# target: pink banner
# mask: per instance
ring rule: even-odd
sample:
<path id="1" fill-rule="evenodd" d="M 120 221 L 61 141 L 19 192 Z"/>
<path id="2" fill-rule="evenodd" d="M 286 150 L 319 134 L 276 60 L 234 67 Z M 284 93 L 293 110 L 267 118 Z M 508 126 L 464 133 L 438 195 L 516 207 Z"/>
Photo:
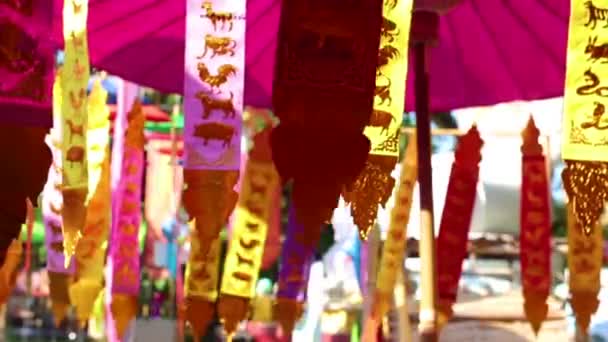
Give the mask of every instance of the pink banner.
<path id="1" fill-rule="evenodd" d="M 246 2 L 241 0 L 222 0 L 206 1 L 194 0 L 187 0 L 185 67 L 184 96 L 185 120 L 184 136 L 186 148 L 185 161 L 185 168 L 192 170 L 238 170 L 240 161 L 240 144 L 243 104 L 245 40 L 245 20 Z"/>
<path id="2" fill-rule="evenodd" d="M 72 261 L 66 270 L 64 263 L 62 223 L 61 211 L 63 203 L 63 199 L 61 191 L 62 178 L 61 177 L 61 149 L 56 145 L 57 141 L 55 136 L 57 132 L 53 131 L 51 135 L 47 135 L 46 141 L 52 153 L 53 161 L 49 170 L 47 182 L 43 190 L 42 199 L 42 208 L 43 220 L 45 228 L 45 244 L 47 251 L 47 268 L 49 272 L 73 274 L 75 270 L 75 263 Z"/>
<path id="3" fill-rule="evenodd" d="M 0 1 L 0 47 L 0 89 L 0 121 L 32 125 L 52 126 L 52 89 L 54 62 L 54 49 L 48 36 L 52 30 L 53 8 L 54 1 L 42 0 L 31 0 L 27 1 Z M 2 115 L 8 116 L 3 119 Z"/>
<path id="4" fill-rule="evenodd" d="M 141 186 L 143 173 L 144 159 L 144 154 L 141 148 L 125 145 L 124 149 L 123 170 L 123 181 L 124 183 L 121 206 L 119 212 L 117 229 L 113 232 L 112 243 L 113 275 L 112 292 L 137 296 L 139 293 L 139 272 L 140 268 L 138 235 L 141 222 Z"/>

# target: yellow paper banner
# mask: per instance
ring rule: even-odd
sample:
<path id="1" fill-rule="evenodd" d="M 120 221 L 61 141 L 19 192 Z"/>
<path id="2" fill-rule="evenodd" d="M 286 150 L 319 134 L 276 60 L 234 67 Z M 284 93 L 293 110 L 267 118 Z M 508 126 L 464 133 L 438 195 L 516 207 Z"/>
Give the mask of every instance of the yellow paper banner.
<path id="1" fill-rule="evenodd" d="M 385 1 L 383 9 L 383 21 L 381 31 L 381 41 L 379 50 L 373 113 L 364 133 L 370 140 L 372 145 L 371 154 L 397 157 L 399 153 L 399 137 L 405 103 L 406 80 L 408 69 L 408 52 L 413 0 L 402 0 L 400 1 Z"/>
<path id="2" fill-rule="evenodd" d="M 62 103 L 62 129 L 63 185 L 62 190 L 64 198 L 63 218 L 64 230 L 64 252 L 68 261 L 73 254 L 86 216 L 85 201 L 87 194 L 88 181 L 87 162 L 87 139 L 86 135 L 87 121 L 87 89 L 89 77 L 89 62 L 86 26 L 88 9 L 88 0 L 65 0 L 63 10 L 63 33 L 65 44 L 64 50 L 65 54 L 63 67 L 61 71 Z"/>
<path id="3" fill-rule="evenodd" d="M 82 237 L 78 242 L 75 253 L 77 265 L 77 282 L 70 287 L 70 298 L 76 308 L 78 319 L 82 322 L 89 320 L 96 299 L 103 288 L 103 273 L 108 235 L 110 223 L 111 201 L 110 168 L 109 131 L 110 126 L 109 117 L 109 110 L 106 105 L 107 93 L 101 86 L 100 80 L 95 81 L 88 102 L 88 116 L 86 136 L 87 142 L 88 183 L 89 195 L 85 226 L 82 231 Z"/>
<path id="4" fill-rule="evenodd" d="M 403 161 L 399 186 L 396 194 L 395 203 L 391 213 L 391 219 L 389 225 L 386 241 L 383 248 L 379 271 L 376 291 L 387 296 L 387 300 L 391 298 L 396 281 L 397 274 L 402 267 L 407 237 L 407 229 L 412 203 L 413 190 L 417 179 L 417 157 L 415 137 L 410 137 L 405 157 Z"/>
<path id="5" fill-rule="evenodd" d="M 194 230 L 190 236 L 191 249 L 189 258 L 186 269 L 185 278 L 185 297 L 196 297 L 204 299 L 210 302 L 215 302 L 218 296 L 218 290 L 217 285 L 218 283 L 221 240 L 220 236 L 212 242 L 210 252 L 206 255 L 202 254 L 200 250 L 200 244 L 198 236 Z"/>
<path id="6" fill-rule="evenodd" d="M 606 23 L 605 17 L 608 12 L 608 0 L 571 0 L 571 13 L 570 17 L 564 104 L 562 149 L 562 157 L 569 160 L 608 161 L 608 118 L 605 114 L 608 101 L 608 82 L 602 77 L 608 73 L 608 53 L 605 48 L 608 43 L 608 30 L 605 29 Z"/>
<path id="7" fill-rule="evenodd" d="M 255 161 L 250 159 L 247 164 L 238 205 L 235 211 L 235 220 L 233 228 L 233 233 L 228 253 L 225 260 L 224 272 L 221 290 L 222 294 L 226 294 L 248 298 L 253 297 L 262 259 L 264 246 L 266 238 L 272 201 L 272 194 L 278 183 L 278 175 L 272 163 Z"/>

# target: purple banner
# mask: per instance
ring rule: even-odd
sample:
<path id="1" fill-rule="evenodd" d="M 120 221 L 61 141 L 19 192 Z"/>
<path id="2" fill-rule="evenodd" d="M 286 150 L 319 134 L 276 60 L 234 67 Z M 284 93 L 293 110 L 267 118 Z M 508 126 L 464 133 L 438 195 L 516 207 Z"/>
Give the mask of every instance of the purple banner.
<path id="1" fill-rule="evenodd" d="M 53 28 L 53 7 L 54 1 L 44 0 L 24 0 L 20 1 L 0 1 L 0 47 L 0 89 L 0 113 L 4 113 L 7 117 L 0 116 L 0 122 L 7 122 L 50 127 L 52 123 L 52 88 L 54 65 L 54 50 L 48 37 Z"/>
<path id="2" fill-rule="evenodd" d="M 302 238 L 305 232 L 304 227 L 297 222 L 296 223 L 294 206 L 292 205 L 289 209 L 287 236 L 282 248 L 280 269 L 279 274 L 279 284 L 277 297 L 292 299 L 302 302 L 305 301 L 307 284 L 316 246 L 311 247 L 304 243 Z"/>

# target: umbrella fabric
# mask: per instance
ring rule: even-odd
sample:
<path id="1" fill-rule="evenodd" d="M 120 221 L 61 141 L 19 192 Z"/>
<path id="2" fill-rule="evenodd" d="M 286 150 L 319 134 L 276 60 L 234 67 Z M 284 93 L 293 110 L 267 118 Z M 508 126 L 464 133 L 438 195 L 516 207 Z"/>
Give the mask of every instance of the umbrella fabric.
<path id="1" fill-rule="evenodd" d="M 430 58 L 431 88 L 431 108 L 436 111 L 492 104 L 515 100 L 528 100 L 561 96 L 564 88 L 565 57 L 569 11 L 569 0 L 467 0 L 442 18 L 440 39 Z M 94 66 L 131 81 L 169 93 L 182 93 L 184 60 L 185 0 L 90 0 L 89 21 L 89 33 L 91 57 Z M 247 11 L 246 79 L 245 104 L 265 108 L 271 108 L 272 82 L 280 4 L 280 0 L 249 0 Z M 413 77 L 409 77 L 406 109 L 412 109 L 414 104 Z M 413 62 L 410 66 L 410 76 L 412 76 Z"/>

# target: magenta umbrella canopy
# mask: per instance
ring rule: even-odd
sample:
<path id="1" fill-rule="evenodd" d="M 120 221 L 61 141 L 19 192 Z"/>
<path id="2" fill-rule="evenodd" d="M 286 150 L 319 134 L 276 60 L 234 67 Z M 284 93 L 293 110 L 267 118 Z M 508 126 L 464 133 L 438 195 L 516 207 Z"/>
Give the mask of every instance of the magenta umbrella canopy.
<path id="1" fill-rule="evenodd" d="M 462 4 L 441 18 L 441 38 L 437 46 L 431 50 L 430 67 L 431 82 L 430 91 L 432 110 L 439 111 L 518 100 L 529 100 L 556 97 L 563 94 L 569 9 L 569 0 L 463 0 Z M 89 43 L 93 65 L 128 80 L 168 93 L 182 93 L 184 68 L 185 0 L 89 0 Z M 277 32 L 281 0 L 248 0 L 247 12 L 245 104 L 270 108 Z M 406 99 L 407 110 L 413 109 L 414 98 L 412 62 Z M 61 6 L 57 6 L 57 14 L 61 15 Z"/>

